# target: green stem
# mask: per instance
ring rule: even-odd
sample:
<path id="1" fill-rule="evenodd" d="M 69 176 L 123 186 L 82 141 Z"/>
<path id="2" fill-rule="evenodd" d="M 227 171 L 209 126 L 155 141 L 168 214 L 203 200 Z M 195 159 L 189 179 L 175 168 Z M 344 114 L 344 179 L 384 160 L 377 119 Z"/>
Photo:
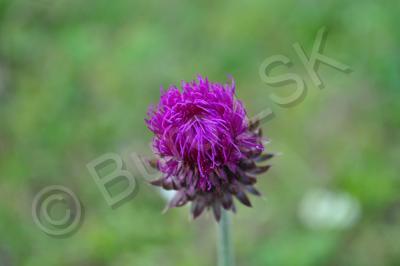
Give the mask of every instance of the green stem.
<path id="1" fill-rule="evenodd" d="M 218 224 L 218 266 L 234 266 L 233 254 L 233 250 L 232 245 L 230 233 L 230 218 L 228 213 L 226 210 L 222 209 L 221 216 L 221 218 Z"/>

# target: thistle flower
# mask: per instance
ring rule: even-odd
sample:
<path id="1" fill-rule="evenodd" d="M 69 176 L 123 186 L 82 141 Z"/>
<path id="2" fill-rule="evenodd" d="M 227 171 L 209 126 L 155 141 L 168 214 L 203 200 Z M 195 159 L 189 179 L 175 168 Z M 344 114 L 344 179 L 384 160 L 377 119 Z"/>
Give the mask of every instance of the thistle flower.
<path id="1" fill-rule="evenodd" d="M 197 80 L 190 82 L 182 82 L 182 92 L 175 85 L 163 92 L 158 106 L 150 108 L 146 122 L 149 129 L 154 133 L 153 148 L 157 158 L 151 161 L 152 165 L 164 174 L 161 178 L 151 181 L 152 185 L 160 186 L 167 190 L 177 190 L 176 194 L 167 207 L 180 207 L 191 201 L 191 211 L 193 218 L 197 217 L 206 209 L 212 209 L 216 220 L 220 219 L 222 209 L 237 211 L 233 200 L 234 196 L 245 205 L 251 207 L 251 203 L 246 193 L 261 195 L 254 187 L 257 180 L 256 175 L 267 171 L 271 165 L 259 166 L 257 163 L 270 159 L 274 155 L 269 153 L 263 154 L 264 148 L 259 121 L 249 121 L 243 104 L 235 98 L 235 85 L 232 78 L 231 84 L 222 84 L 210 82 L 207 78 L 199 76 Z"/>

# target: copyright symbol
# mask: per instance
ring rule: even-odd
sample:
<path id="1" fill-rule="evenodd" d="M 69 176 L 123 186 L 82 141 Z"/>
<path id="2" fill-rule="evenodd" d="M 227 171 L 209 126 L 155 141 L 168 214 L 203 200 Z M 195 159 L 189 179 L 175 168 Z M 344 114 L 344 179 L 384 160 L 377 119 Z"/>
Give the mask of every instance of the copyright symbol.
<path id="1" fill-rule="evenodd" d="M 51 236 L 60 237 L 66 236 L 76 231 L 81 223 L 82 215 L 82 206 L 77 196 L 69 189 L 63 186 L 55 185 L 43 188 L 34 198 L 32 205 L 32 215 L 34 223 L 45 233 Z"/>

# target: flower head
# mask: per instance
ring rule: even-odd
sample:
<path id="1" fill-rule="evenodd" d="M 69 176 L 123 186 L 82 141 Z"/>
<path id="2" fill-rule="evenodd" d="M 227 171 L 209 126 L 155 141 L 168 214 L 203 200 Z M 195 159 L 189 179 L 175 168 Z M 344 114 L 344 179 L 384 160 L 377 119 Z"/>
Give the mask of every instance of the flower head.
<path id="1" fill-rule="evenodd" d="M 219 220 L 221 208 L 235 211 L 233 196 L 247 206 L 251 206 L 246 191 L 259 196 L 259 192 L 253 187 L 256 181 L 256 175 L 268 170 L 270 166 L 259 166 L 255 163 L 271 158 L 273 154 L 262 154 L 264 147 L 261 136 L 261 131 L 258 127 L 259 122 L 250 122 L 247 117 L 245 108 L 241 102 L 235 98 L 235 85 L 233 81 L 229 84 L 212 83 L 206 78 L 199 76 L 197 80 L 182 83 L 182 91 L 173 85 L 162 94 L 159 104 L 149 110 L 149 117 L 146 121 L 149 129 L 154 133 L 153 148 L 157 157 L 152 164 L 163 173 L 163 177 L 151 182 L 155 185 L 178 191 L 169 204 L 169 208 L 180 206 L 192 201 L 192 214 L 194 218 L 200 215 L 204 209 L 212 208 L 216 219 Z"/>

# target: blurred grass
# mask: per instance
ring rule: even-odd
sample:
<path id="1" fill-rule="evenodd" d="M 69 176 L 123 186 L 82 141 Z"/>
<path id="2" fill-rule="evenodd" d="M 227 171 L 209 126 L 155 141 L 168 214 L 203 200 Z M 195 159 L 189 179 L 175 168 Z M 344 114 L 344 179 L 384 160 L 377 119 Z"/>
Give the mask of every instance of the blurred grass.
<path id="1" fill-rule="evenodd" d="M 220 1 L 145 1 L 3 0 L 0 6 L 0 261 L 10 260 L 13 265 L 213 265 L 215 260 L 213 220 L 208 216 L 192 223 L 187 220 L 187 209 L 173 210 L 161 216 L 164 201 L 156 191 L 141 182 L 138 196 L 115 211 L 108 207 L 86 169 L 85 164 L 106 152 L 122 153 L 128 150 L 148 154 L 151 136 L 143 122 L 148 105 L 157 101 L 160 87 L 192 79 L 199 73 L 222 82 L 231 74 L 238 85 L 237 93 L 253 115 L 267 107 L 274 109 L 275 118 L 263 126 L 271 141 L 270 150 L 283 152 L 283 156 L 275 159 L 273 170 L 261 179 L 259 187 L 266 195 L 265 200 L 254 198 L 254 209 L 239 208 L 239 215 L 234 217 L 236 258 L 239 265 L 400 265 L 399 227 L 400 211 L 399 178 L 400 76 L 399 1 L 248 1 L 244 2 Z M 33 196 L 43 187 L 52 184 L 61 184 L 71 188 L 81 199 L 87 211 L 84 222 L 77 234 L 65 239 L 53 239 L 39 231 L 32 221 L 30 208 Z M 350 193 L 361 205 L 362 213 L 359 221 L 351 228 L 338 230 L 313 230 L 305 227 L 297 217 L 298 203 L 308 190 L 320 187 Z M 284 53 L 295 65 L 287 71 L 302 74 L 307 84 L 307 97 L 295 107 L 285 109 L 273 104 L 267 97 L 274 89 L 263 83 L 258 75 L 258 68 L 265 57 Z M 321 90 L 313 86 L 291 45 L 299 41 L 309 55 L 318 29 L 324 25 L 329 29 L 325 54 L 351 66 L 352 74 L 345 74 L 323 65 L 318 71 L 327 87 Z"/>

